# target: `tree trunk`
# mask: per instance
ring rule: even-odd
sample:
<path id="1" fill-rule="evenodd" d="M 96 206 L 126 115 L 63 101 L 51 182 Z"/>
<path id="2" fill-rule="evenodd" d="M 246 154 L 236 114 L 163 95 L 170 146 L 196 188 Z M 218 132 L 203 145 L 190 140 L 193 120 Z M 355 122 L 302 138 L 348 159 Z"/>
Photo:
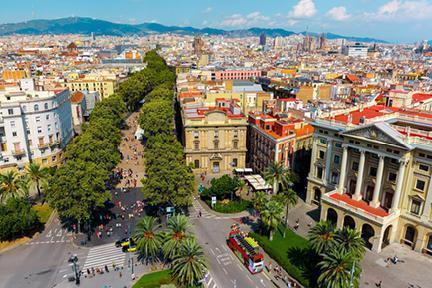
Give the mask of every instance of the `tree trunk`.
<path id="1" fill-rule="evenodd" d="M 273 194 L 276 195 L 278 191 L 278 188 L 279 184 L 276 180 L 275 178 L 273 185 Z"/>
<path id="2" fill-rule="evenodd" d="M 39 186 L 39 182 L 37 179 L 36 184 L 36 186 L 38 194 L 38 197 L 40 200 L 41 196 L 41 191 Z"/>
<path id="3" fill-rule="evenodd" d="M 273 237 L 273 229 L 270 228 L 269 231 L 269 240 L 272 241 Z"/>
<path id="4" fill-rule="evenodd" d="M 283 235 L 283 237 L 284 239 L 286 235 L 286 231 L 288 227 L 288 212 L 289 206 L 290 205 L 286 204 L 286 208 L 285 223 L 285 227 Z"/>

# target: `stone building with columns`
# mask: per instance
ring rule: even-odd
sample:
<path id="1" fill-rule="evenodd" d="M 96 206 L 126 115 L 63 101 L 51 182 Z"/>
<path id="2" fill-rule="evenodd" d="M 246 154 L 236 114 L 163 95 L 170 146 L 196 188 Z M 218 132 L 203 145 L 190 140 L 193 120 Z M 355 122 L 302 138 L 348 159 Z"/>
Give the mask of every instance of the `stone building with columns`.
<path id="1" fill-rule="evenodd" d="M 247 119 L 237 102 L 227 99 L 218 99 L 215 106 L 205 106 L 195 103 L 182 103 L 181 110 L 182 125 L 183 135 L 182 135 L 184 150 L 187 164 L 192 165 L 194 173 L 199 174 L 205 173 L 212 176 L 217 177 L 226 174 L 230 174 L 236 168 L 245 168 L 247 147 L 246 148 Z"/>
<path id="2" fill-rule="evenodd" d="M 432 114 L 422 111 L 390 109 L 384 106 L 375 106 L 363 111 L 356 111 L 349 115 L 343 115 L 330 120 L 317 120 L 313 123 L 314 131 L 311 165 L 310 173 L 308 177 L 307 203 L 320 205 L 321 211 L 320 218 L 331 222 L 339 228 L 348 226 L 360 231 L 367 247 L 377 252 L 390 243 L 396 242 L 405 244 L 415 250 L 432 256 L 432 219 L 431 215 L 432 195 Z"/>

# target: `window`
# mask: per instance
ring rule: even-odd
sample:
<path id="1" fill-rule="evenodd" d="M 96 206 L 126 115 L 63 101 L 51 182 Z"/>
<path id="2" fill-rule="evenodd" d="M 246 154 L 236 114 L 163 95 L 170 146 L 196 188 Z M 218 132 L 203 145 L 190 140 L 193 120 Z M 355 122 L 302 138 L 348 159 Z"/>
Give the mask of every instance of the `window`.
<path id="1" fill-rule="evenodd" d="M 421 201 L 416 199 L 412 199 L 410 211 L 413 214 L 418 215 L 420 214 L 421 206 L 422 202 Z"/>
<path id="2" fill-rule="evenodd" d="M 396 181 L 397 177 L 397 174 L 392 172 L 390 172 L 389 175 L 388 179 L 391 183 L 392 182 Z"/>
<path id="3" fill-rule="evenodd" d="M 336 142 L 335 145 L 335 147 L 340 148 L 342 148 L 342 143 L 338 142 Z"/>
<path id="4" fill-rule="evenodd" d="M 26 112 L 27 109 L 25 105 L 23 105 L 22 108 L 23 112 Z"/>
<path id="5" fill-rule="evenodd" d="M 193 133 L 194 139 L 198 139 L 199 137 L 199 132 L 197 131 L 193 131 Z"/>
<path id="6" fill-rule="evenodd" d="M 219 149 L 219 141 L 217 140 L 212 141 L 214 142 L 214 149 Z"/>
<path id="7" fill-rule="evenodd" d="M 36 122 L 40 122 L 41 119 L 40 116 L 36 116 L 35 120 L 36 118 Z"/>
<path id="8" fill-rule="evenodd" d="M 13 109 L 9 108 L 8 111 L 8 115 L 13 115 L 14 113 L 13 114 Z"/>
<path id="9" fill-rule="evenodd" d="M 11 128 L 15 128 L 16 126 L 15 121 L 10 121 L 10 124 Z"/>
<path id="10" fill-rule="evenodd" d="M 40 127 L 37 127 L 37 131 L 38 133 L 42 133 L 42 127 L 38 126 Z"/>
<path id="11" fill-rule="evenodd" d="M 352 165 L 352 170 L 357 171 L 358 171 L 359 167 L 359 163 L 357 162 L 353 162 Z"/>
<path id="12" fill-rule="evenodd" d="M 232 166 L 235 167 L 239 166 L 238 165 L 238 159 L 237 158 L 233 158 Z"/>
<path id="13" fill-rule="evenodd" d="M 48 108 L 48 103 L 45 103 L 44 105 L 44 109 L 47 110 Z"/>
<path id="14" fill-rule="evenodd" d="M 320 138 L 320 143 L 322 144 L 326 144 L 327 142 L 327 140 L 323 138 Z"/>
<path id="15" fill-rule="evenodd" d="M 340 164 L 340 156 L 339 155 L 335 155 L 334 158 L 334 163 L 336 164 Z"/>
<path id="16" fill-rule="evenodd" d="M 238 138 L 238 130 L 234 130 L 233 136 L 235 137 L 233 138 Z"/>
<path id="17" fill-rule="evenodd" d="M 218 138 L 219 134 L 218 136 L 218 132 L 216 129 L 214 132 L 214 138 Z"/>
<path id="18" fill-rule="evenodd" d="M 49 118 L 49 114 L 46 115 L 46 120 L 49 120 L 50 116 Z"/>
<path id="19" fill-rule="evenodd" d="M 48 162 L 49 161 L 45 158 L 43 159 L 42 160 L 42 164 L 47 164 Z"/>
<path id="20" fill-rule="evenodd" d="M 324 159 L 325 155 L 325 152 L 320 150 L 319 153 L 318 159 L 319 158 L 320 159 Z"/>
<path id="21" fill-rule="evenodd" d="M 336 172 L 332 172 L 331 177 L 331 183 L 336 184 L 339 182 L 339 173 Z"/>
<path id="22" fill-rule="evenodd" d="M 375 167 L 370 167 L 369 174 L 370 176 L 375 177 L 376 177 L 377 173 L 377 168 Z"/>
<path id="23" fill-rule="evenodd" d="M 30 135 L 31 134 L 30 130 L 27 130 L 27 135 Z"/>
<path id="24" fill-rule="evenodd" d="M 233 147 L 234 149 L 238 149 L 238 141 L 234 140 L 236 141 L 233 141 Z"/>
<path id="25" fill-rule="evenodd" d="M 52 156 L 52 162 L 56 162 L 57 158 L 56 160 L 56 156 Z"/>
<path id="26" fill-rule="evenodd" d="M 194 150 L 199 150 L 199 141 L 194 141 Z"/>
<path id="27" fill-rule="evenodd" d="M 427 172 L 429 171 L 429 165 L 421 164 L 419 164 L 419 170 L 421 170 Z"/>
<path id="28" fill-rule="evenodd" d="M 51 124 L 48 124 L 47 127 L 47 131 L 50 132 L 51 132 Z"/>
<path id="29" fill-rule="evenodd" d="M 317 178 L 322 179 L 323 175 L 323 168 L 319 166 L 318 168 L 317 166 L 317 175 L 316 173 L 317 177 Z"/>
<path id="30" fill-rule="evenodd" d="M 17 136 L 17 132 L 15 131 L 13 131 L 12 134 L 12 136 L 16 137 Z"/>
<path id="31" fill-rule="evenodd" d="M 415 188 L 418 190 L 423 191 L 424 191 L 425 187 L 425 183 L 426 185 L 425 181 L 418 179 L 417 179 Z"/>
<path id="32" fill-rule="evenodd" d="M 198 160 L 194 160 L 194 168 L 200 168 L 200 161 Z"/>
<path id="33" fill-rule="evenodd" d="M 39 111 L 39 106 L 40 105 L 36 104 L 34 106 L 34 111 Z"/>

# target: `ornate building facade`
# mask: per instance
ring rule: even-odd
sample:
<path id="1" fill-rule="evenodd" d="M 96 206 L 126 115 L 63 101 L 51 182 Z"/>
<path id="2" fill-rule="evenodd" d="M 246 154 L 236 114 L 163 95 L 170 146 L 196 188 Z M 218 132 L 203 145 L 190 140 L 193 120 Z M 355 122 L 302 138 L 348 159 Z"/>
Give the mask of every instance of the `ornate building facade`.
<path id="1" fill-rule="evenodd" d="M 423 253 L 432 254 L 432 220 L 431 216 L 432 192 L 432 114 L 421 112 L 416 113 L 399 111 L 399 112 L 367 119 L 363 115 L 356 124 L 351 123 L 352 117 L 348 117 L 349 121 L 317 120 L 313 123 L 315 130 L 313 139 L 312 158 L 307 190 L 307 203 L 321 205 L 321 219 L 330 221 L 339 228 L 348 226 L 360 231 L 367 246 L 377 252 L 390 243 L 395 242 L 406 244 L 413 249 Z"/>

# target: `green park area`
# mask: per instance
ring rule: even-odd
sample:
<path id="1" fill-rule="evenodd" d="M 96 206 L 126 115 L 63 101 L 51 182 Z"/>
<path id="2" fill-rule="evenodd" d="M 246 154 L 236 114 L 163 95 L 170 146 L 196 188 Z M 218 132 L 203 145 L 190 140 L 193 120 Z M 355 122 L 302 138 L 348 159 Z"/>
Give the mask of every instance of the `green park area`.
<path id="1" fill-rule="evenodd" d="M 155 272 L 142 276 L 133 286 L 133 288 L 158 288 L 162 285 L 167 285 L 172 283 L 171 273 L 170 270 L 164 270 L 162 271 Z"/>
<path id="2" fill-rule="evenodd" d="M 47 222 L 51 215 L 53 211 L 53 209 L 47 204 L 49 203 L 46 203 L 42 204 L 38 204 L 32 207 L 32 208 L 36 213 L 38 216 L 41 223 L 44 224 Z"/>
<path id="3" fill-rule="evenodd" d="M 300 259 L 305 256 L 305 251 L 308 251 L 308 241 L 304 238 L 298 235 L 288 228 L 284 239 L 283 234 L 283 226 L 279 226 L 273 235 L 273 239 L 271 242 L 267 235 L 252 232 L 251 235 L 267 253 L 293 277 L 306 287 L 310 284 L 306 275 L 304 268 L 307 268 L 303 265 L 300 265 Z M 267 266 L 270 263 L 266 263 Z"/>

